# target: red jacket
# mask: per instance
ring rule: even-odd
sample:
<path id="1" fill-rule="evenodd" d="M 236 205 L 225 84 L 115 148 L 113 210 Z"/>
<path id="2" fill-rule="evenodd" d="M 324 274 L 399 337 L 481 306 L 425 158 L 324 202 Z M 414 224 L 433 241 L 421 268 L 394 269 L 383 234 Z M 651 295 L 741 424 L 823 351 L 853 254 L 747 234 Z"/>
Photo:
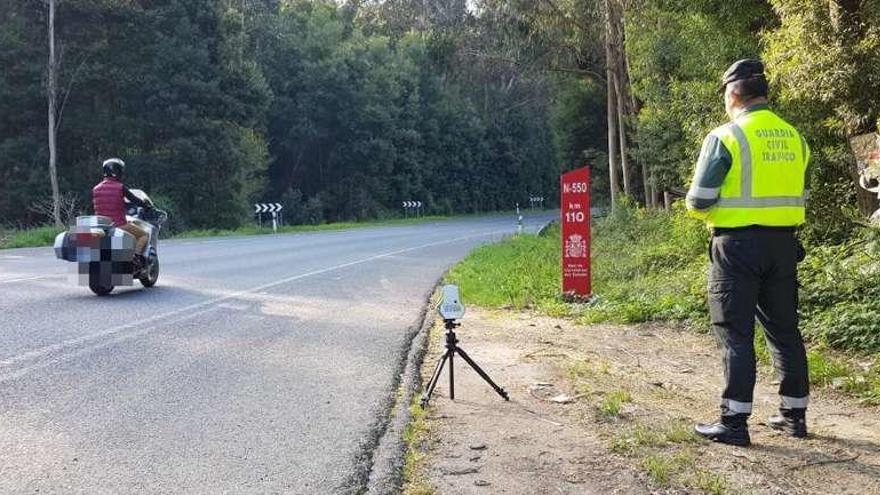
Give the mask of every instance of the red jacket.
<path id="1" fill-rule="evenodd" d="M 103 181 L 94 187 L 92 193 L 94 210 L 96 215 L 109 217 L 113 222 L 114 226 L 121 226 L 127 223 L 125 214 L 124 195 L 124 185 L 118 179 L 111 177 L 106 177 Z"/>

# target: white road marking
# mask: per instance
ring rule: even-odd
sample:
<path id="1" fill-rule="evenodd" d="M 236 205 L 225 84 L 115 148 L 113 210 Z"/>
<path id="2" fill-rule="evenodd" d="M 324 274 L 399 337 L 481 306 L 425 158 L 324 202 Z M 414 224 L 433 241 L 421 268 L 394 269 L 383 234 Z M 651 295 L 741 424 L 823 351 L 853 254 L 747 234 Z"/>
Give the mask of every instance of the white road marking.
<path id="1" fill-rule="evenodd" d="M 20 378 L 34 371 L 48 368 L 53 365 L 58 364 L 95 351 L 108 346 L 146 334 L 154 330 L 150 328 L 140 328 L 132 332 L 123 333 L 107 340 L 97 342 L 93 344 L 41 362 L 20 368 L 4 375 L 0 376 L 0 383 L 6 382 Z M 165 323 L 169 324 L 179 323 L 215 310 L 219 307 L 207 307 L 179 317 Z"/>
<path id="2" fill-rule="evenodd" d="M 503 230 L 463 236 L 451 239 L 388 252 L 281 279 L 255 287 L 187 306 L 179 309 L 150 317 L 146 319 L 114 327 L 26 352 L 0 361 L 0 367 L 8 367 L 24 361 L 39 359 L 47 355 L 105 337 L 111 336 L 125 330 L 143 328 L 152 323 L 191 311 L 198 314 L 214 305 L 234 298 L 268 289 L 302 279 L 369 262 L 421 249 L 453 243 L 469 239 L 506 233 L 510 230 Z M 40 369 L 55 363 L 83 354 L 74 350 L 74 353 L 62 356 L 51 360 L 47 363 L 42 363 L 23 368 L 0 376 L 0 383 L 21 377 L 33 370 Z M 96 349 L 103 345 L 98 344 Z"/>
<path id="3" fill-rule="evenodd" d="M 38 280 L 54 278 L 58 278 L 58 275 L 48 275 L 44 276 L 39 276 L 19 278 L 5 279 L 0 279 L 0 284 Z"/>

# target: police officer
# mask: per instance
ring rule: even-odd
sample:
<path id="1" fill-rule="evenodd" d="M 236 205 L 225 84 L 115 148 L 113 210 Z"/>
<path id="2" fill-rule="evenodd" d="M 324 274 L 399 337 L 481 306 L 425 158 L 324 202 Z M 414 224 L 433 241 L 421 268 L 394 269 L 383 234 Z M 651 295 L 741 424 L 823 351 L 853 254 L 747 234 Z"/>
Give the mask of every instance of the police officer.
<path id="1" fill-rule="evenodd" d="M 750 444 L 747 421 L 752 411 L 753 391 L 756 379 L 756 360 L 754 348 L 754 329 L 756 316 L 763 327 L 779 378 L 780 414 L 770 417 L 769 426 L 799 438 L 806 437 L 805 413 L 808 403 L 809 387 L 806 351 L 798 328 L 797 263 L 803 258 L 803 249 L 796 237 L 796 228 L 805 222 L 805 175 L 810 152 L 806 142 L 795 128 L 772 111 L 768 105 L 768 86 L 762 61 L 752 59 L 736 61 L 724 74 L 722 80 L 726 112 L 731 122 L 712 131 L 704 141 L 686 203 L 692 215 L 704 220 L 711 231 L 708 300 L 711 320 L 723 354 L 725 385 L 721 398 L 721 417 L 717 423 L 696 425 L 698 435 L 719 442 L 743 446 Z"/>

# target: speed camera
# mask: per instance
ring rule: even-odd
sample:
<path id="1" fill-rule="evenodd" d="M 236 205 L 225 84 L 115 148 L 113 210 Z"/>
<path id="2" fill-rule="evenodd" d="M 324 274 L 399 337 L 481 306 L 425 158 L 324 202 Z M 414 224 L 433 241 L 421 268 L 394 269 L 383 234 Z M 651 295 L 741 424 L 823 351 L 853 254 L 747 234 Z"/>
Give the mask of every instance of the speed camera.
<path id="1" fill-rule="evenodd" d="M 440 301 L 438 305 L 438 311 L 445 320 L 453 320 L 460 319 L 464 316 L 465 308 L 460 299 L 458 286 L 449 284 L 442 287 Z"/>

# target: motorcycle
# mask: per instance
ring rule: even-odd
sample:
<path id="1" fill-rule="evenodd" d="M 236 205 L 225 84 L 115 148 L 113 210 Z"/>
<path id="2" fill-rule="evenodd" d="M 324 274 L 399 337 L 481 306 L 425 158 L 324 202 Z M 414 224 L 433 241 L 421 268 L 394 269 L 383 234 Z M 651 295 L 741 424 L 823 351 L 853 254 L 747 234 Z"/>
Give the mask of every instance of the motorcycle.
<path id="1" fill-rule="evenodd" d="M 145 261 L 140 263 L 135 260 L 135 237 L 124 230 L 114 227 L 111 219 L 103 216 L 83 216 L 77 217 L 75 226 L 69 231 L 60 233 L 55 240 L 54 247 L 56 258 L 77 263 L 77 271 L 80 285 L 87 285 L 98 296 L 108 295 L 117 286 L 132 286 L 136 278 L 147 289 L 157 284 L 159 273 L 158 242 L 160 229 L 168 217 L 167 213 L 154 207 L 148 195 L 141 190 L 131 189 L 133 194 L 150 206 L 146 208 L 136 207 L 126 201 L 126 220 L 138 226 L 148 234 L 148 240 L 144 253 L 139 253 Z"/>

